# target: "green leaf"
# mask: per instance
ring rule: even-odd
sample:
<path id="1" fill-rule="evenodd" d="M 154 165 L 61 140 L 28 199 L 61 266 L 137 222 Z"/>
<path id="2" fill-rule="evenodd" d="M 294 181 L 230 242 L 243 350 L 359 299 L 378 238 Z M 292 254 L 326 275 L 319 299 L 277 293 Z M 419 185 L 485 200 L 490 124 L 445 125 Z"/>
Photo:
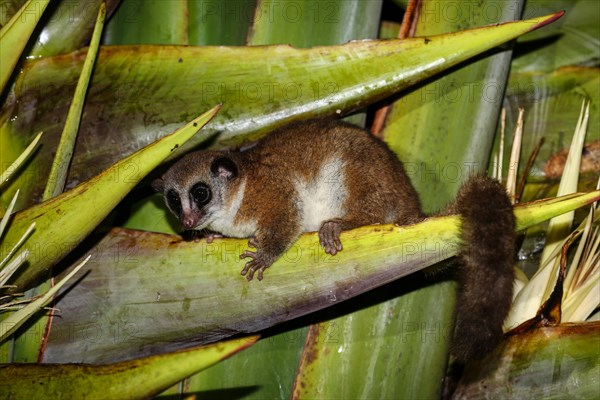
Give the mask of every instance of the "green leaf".
<path id="1" fill-rule="evenodd" d="M 107 25 L 106 30 L 105 43 L 114 45 L 135 44 L 185 45 L 189 44 L 188 37 L 188 25 L 189 1 L 180 0 L 170 1 L 124 0 Z"/>
<path id="2" fill-rule="evenodd" d="M 19 156 L 6 170 L 4 170 L 0 176 L 0 187 L 7 182 L 10 178 L 25 162 L 29 158 L 36 147 L 41 137 L 42 133 L 43 132 L 39 132 L 32 141 L 27 147 Z"/>
<path id="3" fill-rule="evenodd" d="M 29 0 L 0 30 L 0 94 L 3 93 L 13 72 L 30 37 L 50 0 Z"/>
<path id="4" fill-rule="evenodd" d="M 409 176 L 419 195 L 425 212 L 436 213 L 453 201 L 460 185 L 472 175 L 484 172 L 496 128 L 512 54 L 507 45 L 469 64 L 428 82 L 395 102 L 387 114 L 381 135 L 403 162 Z M 407 291 L 392 301 L 393 307 L 404 310 L 404 322 L 418 327 L 413 335 L 406 335 L 391 324 L 382 328 L 378 335 L 393 335 L 394 339 L 401 341 L 402 350 L 397 350 L 397 360 L 402 357 L 402 372 L 405 384 L 398 387 L 397 397 L 437 398 L 441 396 L 448 358 L 449 345 L 454 331 L 453 327 L 455 312 L 455 282 L 444 277 L 436 279 L 424 277 L 414 285 L 415 290 Z M 415 36 L 427 36 L 445 33 L 484 23 L 499 22 L 520 16 L 523 1 L 497 1 L 489 0 L 475 3 L 464 1 L 450 3 L 425 0 L 409 25 Z M 383 306 L 378 320 L 384 319 L 386 310 Z"/>
<path id="5" fill-rule="evenodd" d="M 218 239 L 209 244 L 205 241 L 187 242 L 176 236 L 121 229 L 114 229 L 97 243 L 92 250 L 95 257 L 86 265 L 87 275 L 59 301 L 57 306 L 62 312 L 61 320 L 55 320 L 49 336 L 45 357 L 46 362 L 105 362 L 141 356 L 176 346 L 185 346 L 186 342 L 209 342 L 238 333 L 254 332 L 334 304 L 402 277 L 454 255 L 459 247 L 459 217 L 437 217 L 416 225 L 399 227 L 392 225 L 364 227 L 342 233 L 343 251 L 334 257 L 327 256 L 320 247 L 317 232 L 305 234 L 267 271 L 264 282 L 248 282 L 239 274 L 244 263 L 238 256 L 246 247 L 246 240 Z M 600 197 L 600 190 L 592 193 L 524 205 L 514 209 L 518 219 L 524 218 L 526 223 L 537 223 L 548 216 L 543 206 L 546 202 L 556 215 L 593 202 Z M 71 328 L 70 335 L 62 334 Z"/>
<path id="6" fill-rule="evenodd" d="M 8 249 L 7 253 L 0 263 L 0 268 L 2 268 L 0 272 L 0 277 L 1 286 L 5 284 L 10 278 L 13 274 L 16 269 L 25 261 L 28 256 L 23 254 L 29 252 L 26 250 L 22 251 L 18 257 L 12 257 L 27 239 L 33 231 L 35 227 L 35 222 L 33 222 L 25 231 L 18 240 L 12 247 Z M 10 262 L 7 266 L 6 264 L 10 261 Z"/>
<path id="7" fill-rule="evenodd" d="M 245 45 L 249 26 L 254 17 L 255 0 L 238 0 L 216 1 L 212 0 L 162 1 L 124 0 L 118 10 L 107 25 L 104 44 L 168 44 L 191 45 Z"/>
<path id="8" fill-rule="evenodd" d="M 351 313 L 311 327 L 294 387 L 293 399 L 316 398 L 365 398 L 372 399 L 419 398 L 423 391 L 430 391 L 438 385 L 422 383 L 422 388 L 415 387 L 411 382 L 422 382 L 423 368 L 411 368 L 416 357 L 428 364 L 436 355 L 435 346 L 430 346 L 424 351 L 417 347 L 406 347 L 406 341 L 410 338 L 417 338 L 428 343 L 437 343 L 445 336 L 451 334 L 451 326 L 444 326 L 440 324 L 423 324 L 414 319 L 413 309 L 433 308 L 434 303 L 438 305 L 438 311 L 433 317 L 440 315 L 444 308 L 439 306 L 439 299 L 431 298 L 427 301 L 399 302 L 397 296 L 414 289 L 419 283 L 410 277 L 405 277 L 394 284 L 363 296 L 360 310 Z"/>
<path id="9" fill-rule="evenodd" d="M 159 393 L 166 388 L 178 381 L 210 366 L 252 345 L 259 338 L 255 336 L 215 344 L 204 347 L 172 353 L 157 355 L 141 359 L 105 365 L 65 364 L 8 364 L 0 365 L 0 391 L 10 398 L 28 399 L 41 398 L 74 398 L 97 399 L 144 399 Z"/>
<path id="10" fill-rule="evenodd" d="M 536 224 L 547 220 L 555 216 L 560 215 L 568 211 L 564 205 L 573 199 L 577 199 L 582 202 L 579 207 L 593 202 L 598 200 L 599 191 L 596 191 L 585 194 L 577 193 L 560 197 L 553 199 L 548 199 L 541 201 L 536 201 L 515 206 L 514 211 L 517 221 L 516 230 L 523 230 Z"/>
<path id="11" fill-rule="evenodd" d="M 398 23 L 386 21 L 382 21 L 380 29 L 380 32 L 379 37 L 383 39 L 390 39 L 397 38 L 400 31 L 400 24 Z"/>
<path id="12" fill-rule="evenodd" d="M 258 15 L 250 31 L 248 45 L 257 45 L 288 44 L 298 47 L 309 47 L 317 45 L 330 45 L 343 43 L 348 41 L 375 37 L 379 26 L 379 17 L 382 5 L 381 1 L 346 0 L 325 2 L 312 0 L 299 0 L 274 2 L 270 0 L 258 0 L 256 8 Z"/>
<path id="13" fill-rule="evenodd" d="M 24 307 L 16 312 L 11 314 L 2 321 L 2 332 L 0 332 L 0 342 L 2 342 L 12 334 L 31 317 L 38 312 L 52 300 L 57 292 L 85 265 L 91 256 L 88 256 L 67 275 L 59 282 L 42 295 L 29 303 Z"/>
<path id="14" fill-rule="evenodd" d="M 36 251 L 30 258 L 30 266 L 18 276 L 13 283 L 20 288 L 28 286 L 42 273 L 61 259 L 86 237 L 135 185 L 167 156 L 171 154 L 190 138 L 218 112 L 221 106 L 216 106 L 174 133 L 118 162 L 94 178 L 48 201 L 31 207 L 15 214 L 12 224 L 2 244 L 2 255 L 19 238 L 32 221 L 36 221 L 36 229 L 27 241 L 27 247 Z"/>
<path id="15" fill-rule="evenodd" d="M 79 0 L 75 1 L 59 1 L 57 5 L 53 9 L 49 10 L 44 26 L 39 35 L 35 44 L 31 50 L 28 56 L 38 58 L 73 52 L 87 45 L 90 41 L 96 21 L 99 8 L 101 4 L 105 3 L 106 15 L 108 16 L 112 15 L 114 10 L 120 5 L 121 0 Z"/>
<path id="16" fill-rule="evenodd" d="M 43 199 L 47 200 L 58 195 L 63 192 L 69 167 L 71 161 L 81 117 L 85 97 L 96 58 L 100 42 L 106 14 L 106 4 L 102 3 L 99 9 L 95 26 L 91 41 L 75 91 L 69 110 L 67 117 L 56 152 L 44 193 Z"/>
<path id="17" fill-rule="evenodd" d="M 127 219 L 121 226 L 126 228 L 133 229 L 145 230 L 159 233 L 176 234 L 180 232 L 180 221 L 166 208 L 163 195 L 159 193 L 156 193 L 152 196 L 139 201 L 132 205 L 131 210 Z"/>
<path id="18" fill-rule="evenodd" d="M 12 260 L 13 262 L 14 260 L 13 256 L 21 246 L 27 239 L 33 230 L 35 226 L 35 222 L 32 222 L 26 230 L 22 232 L 21 236 L 16 242 L 9 245 L 2 249 L 2 259 L 0 262 L 0 269 L 4 268 L 5 264 Z M 10 206 L 9 207 L 11 213 L 14 206 L 12 201 Z M 7 222 L 13 216 L 11 215 L 6 221 Z M 13 202 L 14 201 L 17 196 L 15 195 Z"/>
<path id="19" fill-rule="evenodd" d="M 294 330 L 263 338 L 253 346 L 237 356 L 215 365 L 188 379 L 184 384 L 186 394 L 191 394 L 198 391 L 205 392 L 215 398 L 273 399 L 288 398 L 292 391 L 293 381 L 297 369 L 308 328 L 301 327 Z"/>
<path id="20" fill-rule="evenodd" d="M 188 30 L 189 45 L 244 45 L 248 34 L 248 30 L 255 16 L 255 0 L 231 0 L 224 2 L 217 2 L 210 0 L 195 0 L 189 2 Z"/>
<path id="21" fill-rule="evenodd" d="M 36 30 L 31 42 L 35 39 L 34 43 L 24 56 L 36 58 L 72 52 L 85 46 L 90 40 L 100 4 L 103 2 L 107 4 L 107 15 L 111 15 L 114 10 L 119 4 L 121 0 L 78 0 L 74 1 L 55 1 L 43 15 L 39 23 L 40 29 Z M 3 10 L 0 14 L 0 26 L 8 21 L 3 18 L 9 18 L 15 15 L 21 5 L 25 3 L 25 0 L 0 0 L 0 6 Z"/>
<path id="22" fill-rule="evenodd" d="M 481 52 L 550 22 L 559 17 L 560 13 L 546 17 L 509 23 L 439 36 L 406 40 L 364 41 L 337 46 L 295 49 L 288 46 L 220 47 L 105 47 L 100 51 L 92 83 L 88 93 L 79 135 L 81 139 L 72 164 L 71 181 L 79 182 L 89 178 L 110 164 L 170 131 L 174 125 L 192 118 L 197 109 L 224 102 L 223 111 L 209 128 L 209 132 L 220 132 L 214 145 L 233 145 L 257 137 L 266 131 L 295 119 L 351 112 L 397 92 Z M 6 117 L 0 125 L 0 138 L 9 150 L 19 147 L 37 127 L 44 127 L 43 147 L 25 175 L 44 176 L 51 163 L 51 152 L 56 148 L 57 130 L 62 127 L 74 81 L 79 76 L 84 53 L 45 58 L 27 63 L 14 92 L 14 100 L 6 103 L 2 111 Z M 39 187 L 32 193 L 23 191 L 23 198 L 30 198 L 40 192 Z M 201 139 L 192 139 L 188 147 L 200 144 Z M 11 156 L 1 155 L 0 163 Z M 9 188 L 14 191 L 18 182 Z M 121 143 L 116 150 L 113 143 Z M 26 117 L 35 113 L 36 118 Z"/>
<path id="23" fill-rule="evenodd" d="M 19 192 L 17 191 L 14 196 L 4 214 L 0 220 L 0 239 L 1 239 L 7 224 L 9 220 L 17 198 L 18 198 L 18 194 Z M 0 262 L 0 270 L 2 265 Z M 2 286 L 1 282 L 0 286 Z"/>
<path id="24" fill-rule="evenodd" d="M 516 56 L 512 65 L 514 72 L 532 71 L 543 72 L 549 72 L 568 65 L 597 66 L 600 59 L 600 24 L 598 24 L 598 15 L 600 15 L 600 2 L 587 0 L 528 0 L 524 14 L 524 18 L 529 18 L 557 10 L 566 10 L 565 17 L 548 29 L 523 36 L 515 48 Z"/>
<path id="25" fill-rule="evenodd" d="M 260 39 L 256 35 L 248 40 L 250 44 L 268 44 L 285 43 L 301 47 L 342 43 L 351 39 L 374 38 L 377 34 L 377 26 L 380 16 L 381 1 L 341 0 L 323 2 L 311 0 L 306 1 L 285 0 L 276 2 L 259 1 L 256 6 L 256 18 L 253 25 L 253 33 L 260 32 Z M 199 390 L 209 390 L 217 397 L 227 397 L 233 387 L 247 399 L 289 398 L 293 391 L 294 381 L 308 330 L 301 322 L 296 321 L 292 326 L 297 328 L 288 331 L 285 327 L 275 328 L 266 335 L 270 336 L 243 354 L 219 364 L 200 374 L 187 380 L 183 386 L 187 394 Z M 361 123 L 362 114 L 357 114 L 350 117 L 357 123 Z M 262 365 L 266 367 L 248 369 L 247 365 Z M 150 218 L 148 223 L 153 224 L 155 219 Z M 305 318 L 311 322 L 313 318 Z"/>

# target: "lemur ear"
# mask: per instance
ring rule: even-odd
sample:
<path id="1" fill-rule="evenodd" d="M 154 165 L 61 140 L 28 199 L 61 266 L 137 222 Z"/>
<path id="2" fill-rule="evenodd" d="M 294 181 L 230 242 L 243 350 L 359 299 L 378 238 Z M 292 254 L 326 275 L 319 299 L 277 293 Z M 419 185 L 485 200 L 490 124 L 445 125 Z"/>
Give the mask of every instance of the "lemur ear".
<path id="1" fill-rule="evenodd" d="M 162 193 L 164 190 L 164 182 L 162 178 L 157 178 L 152 181 L 151 186 L 155 191 L 160 192 Z"/>
<path id="2" fill-rule="evenodd" d="M 226 157 L 221 157 L 214 160 L 211 165 L 211 171 L 215 176 L 222 177 L 228 180 L 232 179 L 236 177 L 238 173 L 238 169 L 235 163 L 230 158 Z"/>

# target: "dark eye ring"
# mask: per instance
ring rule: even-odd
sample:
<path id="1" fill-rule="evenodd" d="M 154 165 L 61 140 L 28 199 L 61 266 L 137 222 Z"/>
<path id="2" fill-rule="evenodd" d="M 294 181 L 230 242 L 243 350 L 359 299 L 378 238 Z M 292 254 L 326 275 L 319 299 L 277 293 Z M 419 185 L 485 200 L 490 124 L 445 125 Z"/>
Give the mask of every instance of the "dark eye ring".
<path id="1" fill-rule="evenodd" d="M 179 217 L 181 213 L 182 209 L 180 197 L 178 193 L 174 190 L 172 189 L 167 192 L 166 197 L 167 204 L 170 209 Z"/>
<path id="2" fill-rule="evenodd" d="M 192 187 L 190 191 L 190 196 L 191 198 L 199 208 L 207 204 L 211 199 L 211 193 L 210 189 L 206 184 L 202 183 L 198 183 Z"/>

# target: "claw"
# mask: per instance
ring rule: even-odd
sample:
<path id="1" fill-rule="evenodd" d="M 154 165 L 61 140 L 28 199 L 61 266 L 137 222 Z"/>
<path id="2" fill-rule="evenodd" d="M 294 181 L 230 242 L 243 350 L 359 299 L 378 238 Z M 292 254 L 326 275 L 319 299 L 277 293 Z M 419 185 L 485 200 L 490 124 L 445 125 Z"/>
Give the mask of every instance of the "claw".
<path id="1" fill-rule="evenodd" d="M 252 258 L 253 260 L 246 263 L 245 266 L 240 273 L 243 277 L 247 274 L 249 270 L 251 271 L 247 278 L 249 282 L 251 280 L 252 280 L 253 275 L 253 271 L 251 270 L 252 264 L 254 261 L 256 257 L 256 253 L 252 252 L 248 250 L 245 250 L 244 252 L 240 254 L 240 259 L 248 258 Z"/>
<path id="2" fill-rule="evenodd" d="M 249 282 L 250 281 L 254 278 L 254 273 L 258 271 L 258 275 L 257 278 L 260 282 L 263 278 L 263 272 L 266 267 L 266 266 L 261 263 L 258 262 L 254 263 L 253 261 L 253 265 L 250 269 L 250 273 L 247 278 Z"/>
<path id="3" fill-rule="evenodd" d="M 255 259 L 256 257 L 256 253 L 248 250 L 245 250 L 244 252 L 240 254 L 240 259 L 249 258 Z"/>
<path id="4" fill-rule="evenodd" d="M 254 248 L 258 248 L 258 242 L 256 238 L 255 237 L 251 237 L 248 241 L 248 246 Z"/>
<path id="5" fill-rule="evenodd" d="M 264 270 L 268 267 L 267 266 L 263 266 L 258 270 L 258 274 L 257 279 L 260 281 L 262 281 L 263 277 Z"/>

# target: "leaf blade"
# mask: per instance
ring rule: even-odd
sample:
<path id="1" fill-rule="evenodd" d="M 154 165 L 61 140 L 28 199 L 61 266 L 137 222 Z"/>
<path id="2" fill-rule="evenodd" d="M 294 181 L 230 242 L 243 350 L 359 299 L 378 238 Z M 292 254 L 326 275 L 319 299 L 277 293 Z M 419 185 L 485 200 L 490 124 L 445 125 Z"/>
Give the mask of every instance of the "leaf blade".
<path id="1" fill-rule="evenodd" d="M 162 159 L 171 154 L 214 117 L 221 107 L 216 106 L 178 130 L 113 165 L 98 176 L 52 199 L 19 212 L 15 214 L 11 228 L 2 244 L 2 251 L 19 237 L 32 220 L 37 223 L 36 230 L 28 240 L 28 247 L 41 249 L 58 248 L 57 252 L 42 252 L 31 258 L 31 266 L 15 279 L 14 284 L 20 287 L 27 286 L 49 267 L 55 263 L 86 237 L 89 233 L 143 177 L 159 164 Z M 119 174 L 128 171 L 132 171 L 119 179 Z"/>
<path id="2" fill-rule="evenodd" d="M 36 1 L 32 0 L 28 0 L 0 31 L 0 94 L 3 93 L 15 68 L 28 41 L 38 22 L 50 1 L 51 0 L 42 0 Z"/>
<path id="3" fill-rule="evenodd" d="M 47 362 L 100 362 L 141 356 L 164 349 L 165 343 L 176 343 L 183 347 L 186 341 L 212 341 L 238 333 L 257 331 L 342 301 L 454 255 L 459 247 L 459 218 L 453 217 L 431 218 L 421 224 L 401 227 L 386 225 L 366 227 L 342 233 L 343 251 L 334 257 L 326 256 L 320 247 L 316 233 L 305 234 L 269 269 L 263 282 L 247 282 L 239 273 L 244 264 L 239 255 L 245 248 L 246 240 L 218 239 L 209 244 L 204 241 L 187 243 L 177 236 L 130 230 L 116 229 L 102 239 L 93 252 L 98 256 L 89 263 L 90 274 L 56 304 L 63 312 L 63 317 L 54 323 L 45 355 Z M 130 338 L 145 344 L 134 349 L 124 340 L 116 343 L 107 336 L 87 344 L 85 355 L 78 351 L 79 342 L 86 339 L 84 332 L 74 332 L 74 340 L 60 334 L 67 326 L 100 327 L 112 325 L 109 321 L 120 321 L 126 325 L 114 328 L 122 330 L 128 326 L 135 327 L 135 335 Z M 559 208 L 554 199 L 547 202 L 555 214 L 568 211 L 592 202 L 600 196 L 599 192 L 563 198 Z M 516 218 L 525 214 L 529 223 L 537 223 L 537 214 L 548 215 L 538 202 L 521 206 Z M 112 296 L 101 296 L 109 287 Z M 114 249 L 123 249 L 116 258 Z"/>
<path id="4" fill-rule="evenodd" d="M 93 32 L 91 41 L 73 97 L 59 143 L 50 172 L 46 187 L 42 199 L 47 200 L 58 195 L 63 192 L 67 177 L 68 170 L 72 157 L 86 94 L 89 84 L 98 51 L 106 14 L 106 5 L 103 1 L 100 6 Z"/>
<path id="5" fill-rule="evenodd" d="M 209 132 L 221 132 L 215 144 L 220 146 L 239 145 L 291 120 L 350 112 L 388 96 L 482 51 L 554 19 L 555 15 L 541 18 L 422 39 L 354 42 L 346 45 L 296 49 L 285 46 L 261 47 L 179 47 L 161 46 L 105 47 L 101 49 L 86 104 L 80 132 L 82 145 L 74 156 L 71 180 L 84 181 L 117 160 L 172 130 L 174 124 L 190 119 L 198 107 L 208 108 L 217 103 L 225 102 L 223 111 L 209 128 Z M 81 67 L 83 54 L 71 54 L 38 60 L 27 64 L 15 93 L 17 103 L 6 103 L 5 108 L 12 107 L 6 115 L 17 116 L 18 124 L 5 119 L 0 126 L 2 139 L 16 146 L 38 126 L 43 126 L 47 134 L 33 169 L 46 172 L 51 162 L 50 152 L 56 147 L 56 131 L 66 113 L 66 104 L 61 98 L 70 92 Z M 27 124 L 18 116 L 29 115 L 23 104 L 38 104 L 40 116 Z M 191 141 L 188 146 L 198 145 L 203 141 L 198 138 Z M 60 100 L 49 102 L 51 94 L 58 96 Z M 112 143 L 123 143 L 116 152 Z M 129 65 L 125 73 L 122 65 Z M 103 115 L 100 120 L 93 115 Z M 140 98 L 146 99 L 140 106 Z"/>
<path id="6" fill-rule="evenodd" d="M 148 398 L 159 393 L 166 388 L 178 381 L 210 366 L 252 345 L 258 340 L 257 335 L 194 349 L 153 356 L 126 362 L 104 365 L 61 364 L 57 365 L 39 364 L 5 364 L 0 367 L 0 387 L 4 393 L 10 393 L 13 398 L 61 398 L 68 392 L 70 397 L 95 399 L 118 398 L 132 398 L 139 399 Z"/>

